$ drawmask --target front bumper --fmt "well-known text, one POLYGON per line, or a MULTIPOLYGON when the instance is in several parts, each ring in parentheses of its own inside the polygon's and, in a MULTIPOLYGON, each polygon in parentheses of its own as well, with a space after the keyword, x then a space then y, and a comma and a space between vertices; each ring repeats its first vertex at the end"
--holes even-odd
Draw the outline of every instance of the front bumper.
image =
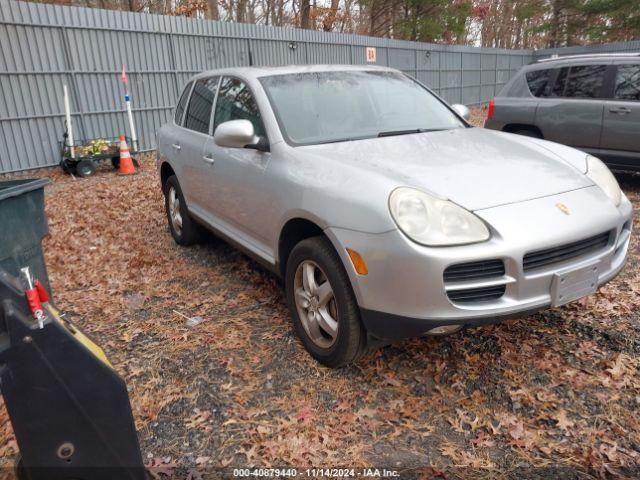
POLYGON ((326 232, 340 253, 348 273, 368 331, 376 337, 391 340, 418 335, 438 326, 454 324, 483 324, 521 316, 549 307, 552 301, 551 286, 556 273, 595 264, 598 268, 598 285, 604 284, 620 272, 625 262, 630 236, 632 207, 626 197, 617 209, 598 187, 589 187, 557 195, 475 211, 492 229, 492 237, 489 241, 473 245, 449 247, 427 247, 416 244, 397 230, 376 234, 329 227, 326 232), (495 300, 461 304, 450 300, 443 277, 444 270, 451 265, 493 259, 503 259, 506 273, 500 279, 505 285, 505 293, 495 300), (611 231, 608 244, 600 250, 527 272, 523 268, 523 258, 526 253, 566 244, 600 234, 611 231), (356 273, 346 253, 346 247, 358 251, 368 265, 369 275, 361 276, 356 273), (559 203, 566 205, 570 211, 568 215, 555 206, 559 203))

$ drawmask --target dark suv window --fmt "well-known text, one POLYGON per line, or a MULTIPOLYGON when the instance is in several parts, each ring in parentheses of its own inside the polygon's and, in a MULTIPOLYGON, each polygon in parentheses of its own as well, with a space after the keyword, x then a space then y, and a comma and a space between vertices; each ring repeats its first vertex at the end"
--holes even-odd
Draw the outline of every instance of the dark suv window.
POLYGON ((207 134, 209 133, 209 127, 212 110, 219 79, 219 77, 213 77, 205 79, 199 80, 195 83, 185 118, 185 127, 192 130, 207 134))
POLYGON ((601 89, 604 81, 605 72, 607 68, 606 65, 589 65, 585 66, 575 66, 571 67, 564 94, 565 97, 582 98, 599 98, 601 89))
POLYGON ((557 97, 578 98, 599 98, 607 67, 606 65, 587 65, 583 66, 562 67, 560 70, 553 88, 551 96, 557 97))
POLYGON ((226 77, 222 80, 218 97, 214 119, 214 132, 218 125, 227 121, 243 119, 249 120, 253 124, 255 134, 259 136, 265 136, 265 131, 257 104, 251 91, 245 83, 238 79, 226 77))
POLYGON ((615 85, 614 98, 620 100, 640 101, 640 64, 635 65, 619 65, 617 71, 616 81, 615 85))
POLYGON ((552 76, 553 70, 549 69, 543 70, 537 70, 531 71, 526 73, 526 79, 529 89, 532 94, 537 97, 544 96, 548 96, 548 91, 549 81, 552 76))
POLYGON ((191 81, 185 88, 182 94, 176 107, 175 113, 174 120, 177 125, 181 125, 183 117, 184 110, 186 105, 192 85, 191 81))
POLYGON ((559 97, 563 96, 564 91, 566 84, 567 76, 569 71, 569 67, 564 67, 559 70, 555 83, 551 92, 549 96, 555 97, 559 97))

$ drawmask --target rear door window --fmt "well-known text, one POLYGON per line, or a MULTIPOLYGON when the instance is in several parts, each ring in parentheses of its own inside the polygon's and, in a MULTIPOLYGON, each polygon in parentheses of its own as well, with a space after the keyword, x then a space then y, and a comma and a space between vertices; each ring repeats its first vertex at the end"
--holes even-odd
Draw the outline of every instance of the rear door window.
POLYGON ((564 94, 565 97, 574 98, 599 98, 604 81, 607 65, 586 65, 584 66, 572 66, 567 79, 564 94))
POLYGON ((212 77, 196 81, 191 96, 185 119, 185 128, 187 128, 201 133, 208 134, 212 110, 220 77, 212 77))
POLYGON ((640 101, 640 64, 634 65, 619 65, 617 70, 614 94, 614 99, 619 100, 640 101))
POLYGON ((543 96, 547 96, 549 92, 549 84, 552 77, 553 69, 545 69, 543 70, 538 70, 530 71, 526 73, 526 80, 531 94, 537 97, 543 96))
POLYGON ((192 85, 191 81, 185 88, 182 94, 176 107, 175 113, 174 120, 177 125, 182 125, 182 121, 185 108, 189 95, 192 85))

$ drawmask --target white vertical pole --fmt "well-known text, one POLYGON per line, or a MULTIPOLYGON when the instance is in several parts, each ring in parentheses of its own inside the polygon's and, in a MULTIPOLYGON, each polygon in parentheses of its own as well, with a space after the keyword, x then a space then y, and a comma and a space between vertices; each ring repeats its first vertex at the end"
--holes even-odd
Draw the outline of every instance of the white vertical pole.
POLYGON ((129 122, 130 126, 131 135, 133 146, 133 150, 137 152, 138 151, 137 138, 133 117, 131 107, 130 96, 128 92, 125 95, 125 99, 128 117, 129 122))
POLYGON ((64 101, 65 115, 67 127, 67 142, 70 149, 71 159, 75 158, 74 145, 73 132, 71 120, 70 104, 69 99, 67 85, 63 85, 64 97, 64 101))

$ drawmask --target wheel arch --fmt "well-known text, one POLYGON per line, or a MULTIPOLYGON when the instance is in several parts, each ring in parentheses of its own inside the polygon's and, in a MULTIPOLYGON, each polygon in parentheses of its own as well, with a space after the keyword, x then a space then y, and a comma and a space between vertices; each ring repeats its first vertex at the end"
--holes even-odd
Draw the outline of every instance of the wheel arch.
POLYGON ((169 177, 176 175, 175 171, 168 161, 164 161, 161 165, 160 170, 160 175, 161 187, 164 193, 166 183, 169 177))
POLYGON ((305 216, 294 216, 286 221, 280 230, 277 246, 277 254, 276 258, 277 264, 277 271, 283 279, 285 278, 286 266, 289 256, 295 245, 304 240, 316 236, 326 236, 323 229, 317 220, 312 220, 305 216))
POLYGON ((361 292, 357 280, 355 271, 352 266, 347 252, 334 232, 327 226, 321 228, 322 222, 312 216, 300 216, 299 215, 288 219, 281 229, 277 249, 276 262, 277 260, 275 271, 283 279, 285 279, 287 261, 291 252, 297 243, 313 236, 321 236, 327 239, 337 253, 347 273, 350 283, 359 304, 361 300, 361 292))
POLYGON ((518 131, 525 130, 530 131, 538 135, 540 139, 544 139, 544 136, 540 128, 534 125, 530 124, 511 123, 505 125, 502 130, 503 131, 509 133, 514 133, 518 131))

